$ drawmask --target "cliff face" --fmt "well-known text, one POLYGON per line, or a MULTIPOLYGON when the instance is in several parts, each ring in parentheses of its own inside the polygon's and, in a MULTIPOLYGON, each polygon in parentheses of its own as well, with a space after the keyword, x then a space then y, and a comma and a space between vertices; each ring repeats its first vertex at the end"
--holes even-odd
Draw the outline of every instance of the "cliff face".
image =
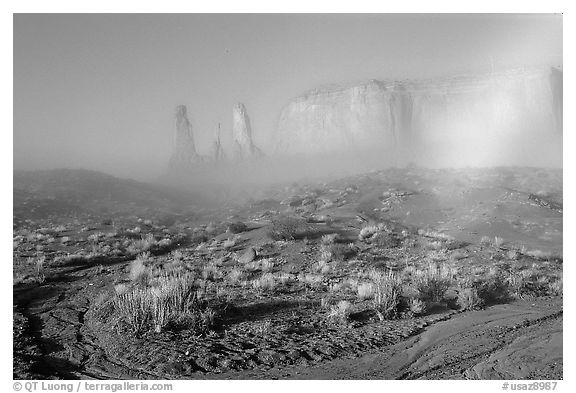
POLYGON ((171 170, 186 170, 202 160, 196 151, 192 127, 187 115, 187 109, 185 105, 179 105, 176 107, 175 132, 173 150, 169 163, 171 170))
POLYGON ((220 138, 221 130, 219 123, 215 136, 215 138, 212 143, 209 156, 212 161, 217 164, 221 163, 226 160, 226 157, 221 142, 220 138))
POLYGON ((426 165, 524 165, 534 163, 534 155, 543 150, 555 152, 536 164, 553 165, 552 161, 561 161, 562 131, 562 71, 537 69, 512 71, 490 75, 415 82, 408 81, 390 82, 372 81, 355 86, 315 90, 295 99, 282 110, 277 129, 275 153, 284 155, 321 153, 369 149, 378 150, 398 164, 412 161, 426 165))
POLYGON ((262 151, 254 144, 252 137, 252 133, 250 121, 245 107, 241 102, 233 106, 233 125, 232 134, 234 142, 234 150, 233 155, 235 160, 242 160, 262 157, 263 155, 262 151))

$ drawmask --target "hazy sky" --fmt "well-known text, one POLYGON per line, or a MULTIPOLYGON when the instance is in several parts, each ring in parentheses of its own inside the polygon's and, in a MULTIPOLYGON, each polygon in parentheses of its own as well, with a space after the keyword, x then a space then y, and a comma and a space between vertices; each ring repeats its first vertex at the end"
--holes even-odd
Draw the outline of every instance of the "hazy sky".
POLYGON ((522 66, 562 64, 562 18, 558 15, 416 15, 373 14, 369 15, 252 14, 220 15, 185 14, 133 15, 18 14, 14 19, 14 168, 80 167, 100 170, 117 175, 144 178, 160 174, 170 154, 173 134, 174 107, 178 104, 187 104, 199 152, 206 153, 217 123, 221 121, 225 148, 229 142, 233 103, 244 102, 250 116, 256 143, 266 150, 270 148, 271 136, 281 109, 291 98, 319 85, 378 79, 422 78, 486 71, 522 66))

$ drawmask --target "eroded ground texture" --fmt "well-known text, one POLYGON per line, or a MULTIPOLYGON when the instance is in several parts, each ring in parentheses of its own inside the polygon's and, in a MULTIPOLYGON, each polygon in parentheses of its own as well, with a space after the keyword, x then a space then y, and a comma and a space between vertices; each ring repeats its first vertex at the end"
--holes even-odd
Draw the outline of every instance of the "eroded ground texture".
POLYGON ((436 170, 409 168, 385 170, 323 182, 313 181, 246 190, 233 200, 212 202, 204 197, 112 178, 93 173, 60 172, 14 175, 14 377, 19 379, 48 378, 157 379, 562 379, 562 261, 562 171, 527 168, 436 170))

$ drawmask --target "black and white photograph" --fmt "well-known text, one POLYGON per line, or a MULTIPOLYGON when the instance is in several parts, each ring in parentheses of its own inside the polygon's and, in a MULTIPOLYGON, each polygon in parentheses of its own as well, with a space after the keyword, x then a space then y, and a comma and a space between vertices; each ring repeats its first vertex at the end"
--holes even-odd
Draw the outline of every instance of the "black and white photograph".
MULTIPOLYGON (((11 151, 12 213, 12 305, 12 350, 13 390, 41 391, 26 381, 51 381, 42 390, 66 390, 58 381, 186 381, 194 392, 193 380, 499 380, 493 390, 559 390, 563 380, 563 163, 563 12, 434 13, 277 12, 163 13, 13 13, 13 126, 11 151)), ((73 391, 106 390, 78 382, 73 391)))

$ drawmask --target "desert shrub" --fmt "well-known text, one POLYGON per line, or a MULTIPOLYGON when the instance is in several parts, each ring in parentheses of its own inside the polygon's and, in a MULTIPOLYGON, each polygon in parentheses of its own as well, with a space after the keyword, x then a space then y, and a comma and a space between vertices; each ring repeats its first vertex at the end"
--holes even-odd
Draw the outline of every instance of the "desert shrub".
POLYGON ((499 248, 500 247, 504 244, 504 239, 501 237, 495 236, 494 239, 493 244, 494 246, 499 248))
POLYGON ((263 321, 256 324, 252 327, 251 328, 251 332, 262 336, 266 336, 270 332, 272 328, 272 323, 270 319, 263 321))
POLYGON ((213 263, 208 263, 210 264, 205 265, 202 270, 202 276, 204 280, 213 280, 218 279, 220 275, 217 268, 213 263))
POLYGON ((292 217, 281 216, 276 218, 272 219, 272 225, 269 231, 269 235, 272 239, 277 241, 284 240, 294 240, 298 236, 308 231, 308 226, 304 220, 292 217))
POLYGON ((362 228, 357 238, 361 241, 368 242, 384 248, 390 248, 398 246, 400 242, 394 234, 389 227, 382 223, 375 225, 369 225, 362 228))
POLYGON ((374 285, 374 293, 373 302, 374 308, 380 320, 395 318, 397 315, 400 302, 400 298, 402 291, 402 281, 391 270, 387 273, 373 272, 371 275, 374 285))
POLYGON ((353 244, 348 245, 336 243, 329 244, 322 244, 320 248, 320 260, 324 261, 328 261, 333 260, 333 261, 342 262, 355 255, 357 251, 353 244))
POLYGON ((172 239, 168 238, 164 238, 160 240, 157 243, 158 248, 163 249, 167 249, 171 247, 173 243, 172 239))
POLYGON ((480 297, 476 288, 472 287, 461 288, 458 292, 457 297, 457 303, 460 308, 464 310, 476 310, 481 309, 484 305, 484 300, 480 297))
POLYGON ((425 301, 438 302, 442 301, 446 292, 452 283, 453 273, 451 269, 445 265, 438 265, 430 263, 426 269, 416 269, 413 274, 413 282, 419 294, 420 299, 425 301))
POLYGON ((150 253, 141 253, 136 259, 131 262, 129 269, 129 276, 132 281, 145 281, 148 277, 149 273, 147 269, 146 264, 150 258, 150 253))
POLYGON ((321 259, 320 261, 316 262, 313 266, 313 270, 318 273, 325 274, 329 273, 332 269, 332 268, 326 259, 321 259))
POLYGON ((306 284, 311 287, 314 287, 319 285, 322 284, 324 277, 321 275, 308 273, 303 275, 298 276, 298 279, 302 282, 306 284))
POLYGON ((554 296, 558 296, 563 295, 563 278, 561 277, 556 280, 552 281, 548 283, 548 293, 554 296))
POLYGON ((392 233, 386 232, 378 232, 371 238, 370 242, 380 247, 386 248, 390 248, 397 247, 400 243, 396 236, 392 233))
POLYGON ((293 280, 293 278, 292 274, 284 272, 278 272, 276 275, 277 280, 283 285, 293 280))
POLYGON ((417 316, 425 314, 427 307, 426 302, 425 302, 420 299, 416 297, 410 297, 408 301, 408 307, 410 311, 412 314, 417 316))
MULTIPOLYGON (((34 279, 37 283, 41 284, 45 282, 46 277, 45 272, 45 267, 46 257, 43 255, 39 257, 34 261, 35 267, 35 274, 34 279)), ((31 259, 30 257, 29 260, 31 259)))
POLYGON ((260 262, 259 260, 255 260, 250 262, 249 262, 244 265, 244 269, 249 272, 254 272, 260 270, 261 266, 260 267, 260 262))
POLYGON ((331 306, 328 316, 329 320, 340 323, 344 324, 348 322, 350 315, 352 305, 349 301, 341 300, 337 305, 331 306))
POLYGON ((340 238, 339 234, 335 233, 331 234, 329 234, 323 235, 321 239, 321 243, 325 245, 328 245, 336 243, 339 239, 340 238))
POLYGON ((328 296, 323 296, 321 299, 320 305, 322 309, 329 309, 332 304, 332 298, 329 294, 328 296))
POLYGON ((172 260, 175 262, 179 262, 183 260, 183 255, 182 251, 178 250, 173 250, 171 254, 172 260))
POLYGON ((499 303, 507 300, 509 293, 509 289, 506 277, 503 272, 498 269, 491 269, 488 273, 486 277, 476 280, 473 284, 473 286, 477 291, 478 296, 487 304, 499 303))
POLYGON ((373 298, 375 293, 374 284, 370 283, 362 283, 364 284, 360 284, 357 288, 357 295, 359 299, 364 300, 371 299, 373 298))
POLYGON ((142 286, 138 285, 116 291, 116 295, 113 299, 114 309, 120 321, 132 331, 136 333, 142 333, 150 329, 159 332, 171 324, 180 327, 186 327, 198 332, 203 332, 210 328, 214 320, 214 311, 201 305, 197 297, 197 289, 192 275, 188 274, 168 275, 164 274, 153 279, 150 286, 142 286))
POLYGON ((151 250, 157 243, 152 233, 148 233, 142 238, 131 243, 127 248, 127 253, 134 255, 151 250))
POLYGON ((271 258, 265 258, 260 261, 260 268, 262 271, 263 272, 267 272, 272 270, 274 266, 274 263, 271 258))
POLYGON ((270 273, 264 273, 262 276, 257 279, 252 281, 252 287, 258 291, 269 291, 273 290, 276 286, 276 281, 274 275, 270 273))
POLYGON ((127 325, 129 329, 136 333, 141 333, 145 331, 149 321, 150 315, 150 310, 152 302, 152 298, 148 291, 142 288, 133 288, 130 290, 126 290, 116 295, 114 299, 114 309, 123 322, 127 325))
POLYGON ((237 268, 233 268, 228 275, 228 279, 230 282, 235 284, 240 282, 245 279, 245 275, 244 272, 237 268))
POLYGON ((507 282, 510 288, 510 290, 515 297, 522 298, 526 295, 533 296, 543 296, 551 294, 556 295, 562 292, 562 285, 561 278, 559 283, 554 284, 554 286, 559 285, 559 292, 555 290, 551 286, 553 278, 548 275, 540 273, 537 269, 532 268, 518 272, 511 271, 507 278, 507 282))
POLYGON ((362 228, 360 231, 358 238, 362 241, 370 240, 375 234, 379 232, 382 228, 376 225, 370 225, 362 228))
POLYGON ((236 246, 237 242, 237 239, 235 238, 231 238, 233 239, 228 239, 224 240, 223 244, 222 245, 224 249, 228 249, 233 247, 236 246))
POLYGON ((527 276, 525 272, 520 272, 510 271, 506 278, 506 282, 508 286, 510 291, 515 297, 522 298, 527 286, 527 276))
POLYGON ((236 221, 238 222, 229 223, 227 229, 227 231, 232 232, 230 233, 237 234, 243 232, 247 230, 247 225, 240 221, 236 221))

